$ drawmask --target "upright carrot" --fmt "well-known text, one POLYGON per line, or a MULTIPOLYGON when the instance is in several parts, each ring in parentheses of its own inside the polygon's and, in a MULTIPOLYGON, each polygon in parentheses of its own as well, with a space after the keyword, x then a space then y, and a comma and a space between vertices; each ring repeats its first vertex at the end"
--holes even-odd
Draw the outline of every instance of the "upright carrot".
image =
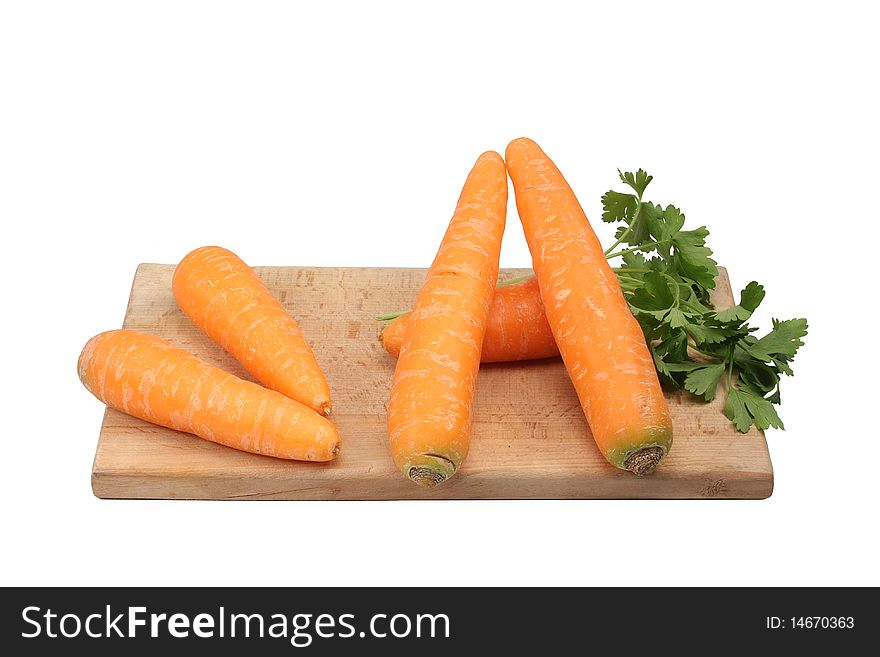
POLYGON ((480 156, 467 178, 448 228, 411 313, 394 376, 387 414, 391 451, 397 465, 411 480, 425 487, 437 485, 450 477, 458 470, 469 449, 472 403, 489 309, 495 289, 502 236, 505 222, 507 195, 507 183, 503 159, 497 153, 487 152, 480 156))
MULTIPOLYGON (((496 289, 488 317, 480 362, 486 363, 514 361, 545 358, 560 355, 547 320, 535 277, 530 277, 520 282, 499 285, 496 289)), ((381 331, 381 341, 387 352, 394 357, 398 357, 410 317, 410 313, 404 313, 394 319, 381 331)))
POLYGON ((186 256, 176 268, 173 279, 173 289, 178 305, 198 327, 232 355, 262 384, 310 407, 326 415, 330 414, 332 405, 329 387, 311 348, 303 336, 297 323, 266 287, 253 270, 232 252, 215 245, 197 249, 186 256))
POLYGON ((672 445, 672 424, 650 353, 639 325, 630 312, 617 279, 607 262, 601 246, 573 192, 555 165, 536 143, 528 139, 517 139, 510 143, 506 152, 506 161, 549 324, 597 445, 607 460, 615 466, 641 474, 650 473, 672 445))
POLYGON ((130 330, 115 330, 96 335, 85 345, 78 362, 79 377, 87 389, 108 406, 138 418, 241 450, 279 458, 312 461, 328 461, 334 459, 340 449, 340 439, 334 424, 311 409, 278 393, 244 380, 208 364, 191 354, 158 337, 130 330))

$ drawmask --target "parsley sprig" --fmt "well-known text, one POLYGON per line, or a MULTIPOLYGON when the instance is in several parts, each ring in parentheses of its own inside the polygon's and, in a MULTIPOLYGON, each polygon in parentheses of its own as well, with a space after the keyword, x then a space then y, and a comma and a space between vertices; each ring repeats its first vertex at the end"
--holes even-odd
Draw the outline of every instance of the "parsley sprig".
POLYGON ((785 428, 775 408, 780 402, 780 378, 794 374, 790 365, 807 333, 807 319, 772 320, 773 330, 759 338, 754 335, 759 329, 747 323, 766 295, 763 286, 753 280, 741 291, 739 305, 718 312, 710 302, 709 291, 714 288, 719 269, 706 242, 709 232, 704 226, 684 231, 685 215, 674 205, 656 205, 642 198, 653 177, 640 169, 636 172, 618 172, 621 180, 632 192, 609 191, 602 198, 604 222, 621 224, 616 233, 616 241, 605 253, 608 259, 620 258, 622 262, 615 270, 631 310, 643 330, 662 383, 668 388, 683 389, 706 402, 713 401, 720 386, 728 392, 723 411, 740 432, 747 432, 753 425, 760 429, 785 428))

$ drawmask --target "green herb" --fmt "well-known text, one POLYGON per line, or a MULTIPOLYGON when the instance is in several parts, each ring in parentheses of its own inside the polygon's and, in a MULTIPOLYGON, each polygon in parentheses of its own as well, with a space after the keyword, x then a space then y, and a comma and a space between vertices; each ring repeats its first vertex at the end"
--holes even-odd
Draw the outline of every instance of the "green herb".
POLYGON ((758 330, 747 322, 765 297, 764 287, 756 282, 750 282, 741 293, 739 305, 717 312, 710 303, 709 292, 714 288, 718 270, 706 241, 709 231, 703 226, 693 230, 684 230, 685 216, 678 207, 657 205, 642 199, 652 177, 641 169, 635 173, 619 173, 620 178, 635 194, 610 191, 603 196, 603 221, 622 224, 616 234, 617 241, 605 254, 609 259, 620 257, 623 265, 616 268, 626 298, 647 339, 658 374, 666 387, 684 389, 703 401, 713 401, 720 387, 728 394, 722 411, 741 432, 747 432, 753 425, 759 428, 785 428, 774 407, 780 403, 780 377, 793 374, 790 364, 807 333, 806 319, 773 320, 773 330, 758 339, 753 334, 758 330))

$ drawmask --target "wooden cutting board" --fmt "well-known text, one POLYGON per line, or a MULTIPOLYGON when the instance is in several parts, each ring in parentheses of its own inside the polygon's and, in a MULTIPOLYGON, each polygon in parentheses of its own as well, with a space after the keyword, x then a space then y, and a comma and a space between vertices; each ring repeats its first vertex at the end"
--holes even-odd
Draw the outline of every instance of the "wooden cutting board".
MULTIPOLYGON (((721 412, 723 395, 708 405, 678 393, 668 395, 675 431, 674 448, 653 474, 642 479, 608 465, 595 447, 573 389, 559 359, 482 366, 477 387, 470 454, 456 477, 430 491, 412 484, 394 467, 386 442, 385 407, 395 362, 381 347, 375 315, 411 306, 426 273, 422 269, 258 267, 256 271, 300 324, 330 382, 334 401, 333 418, 344 441, 341 456, 331 464, 299 463, 246 454, 184 434, 150 424, 107 408, 102 424, 92 474, 93 492, 100 498, 201 499, 342 499, 588 498, 767 498, 773 489, 772 468, 763 431, 738 434, 721 412)), ((143 264, 137 268, 123 327, 156 334, 239 376, 250 378, 230 356, 197 330, 176 306, 171 289, 173 265, 143 264)), ((714 300, 721 307, 730 306, 732 298, 728 276, 721 272, 714 300)), ((524 274, 527 270, 505 270, 502 279, 524 274)))

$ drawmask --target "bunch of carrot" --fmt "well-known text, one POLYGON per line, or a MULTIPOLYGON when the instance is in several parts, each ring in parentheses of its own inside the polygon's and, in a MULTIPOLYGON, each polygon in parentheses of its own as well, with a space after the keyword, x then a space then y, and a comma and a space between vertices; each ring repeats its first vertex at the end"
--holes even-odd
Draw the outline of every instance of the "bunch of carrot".
POLYGON ((326 418, 332 407, 328 385, 313 352, 293 319, 272 295, 253 270, 232 252, 219 247, 202 247, 185 256, 175 271, 172 286, 177 303, 197 326, 233 356, 266 388, 209 365, 194 355, 158 337, 131 330, 114 330, 94 336, 85 346, 78 361, 79 376, 86 388, 107 405, 135 417, 244 451, 286 459, 329 462, 340 452, 340 437, 334 425, 326 418))
MULTIPOLYGON (((518 138, 508 146, 505 159, 493 151, 480 156, 468 175, 451 220, 411 312, 390 324, 381 335, 386 349, 398 357, 387 407, 388 436, 394 462, 413 482, 430 488, 456 474, 468 452, 474 395, 480 363, 561 355, 597 445, 609 463, 640 475, 651 472, 672 445, 671 421, 649 350, 585 214, 559 170, 533 141, 518 138), (533 260, 534 278, 495 288, 506 215, 508 174, 513 183, 517 207, 533 260)), ((313 352, 295 321, 250 268, 230 251, 217 247, 202 247, 185 256, 176 269, 171 286, 179 306, 195 325, 234 357, 262 386, 227 373, 162 339, 130 330, 109 331, 91 339, 81 353, 78 370, 81 380, 92 393, 108 405, 142 419, 249 452, 289 459, 327 462, 338 454, 341 439, 329 419, 332 407, 329 387, 313 352)))

